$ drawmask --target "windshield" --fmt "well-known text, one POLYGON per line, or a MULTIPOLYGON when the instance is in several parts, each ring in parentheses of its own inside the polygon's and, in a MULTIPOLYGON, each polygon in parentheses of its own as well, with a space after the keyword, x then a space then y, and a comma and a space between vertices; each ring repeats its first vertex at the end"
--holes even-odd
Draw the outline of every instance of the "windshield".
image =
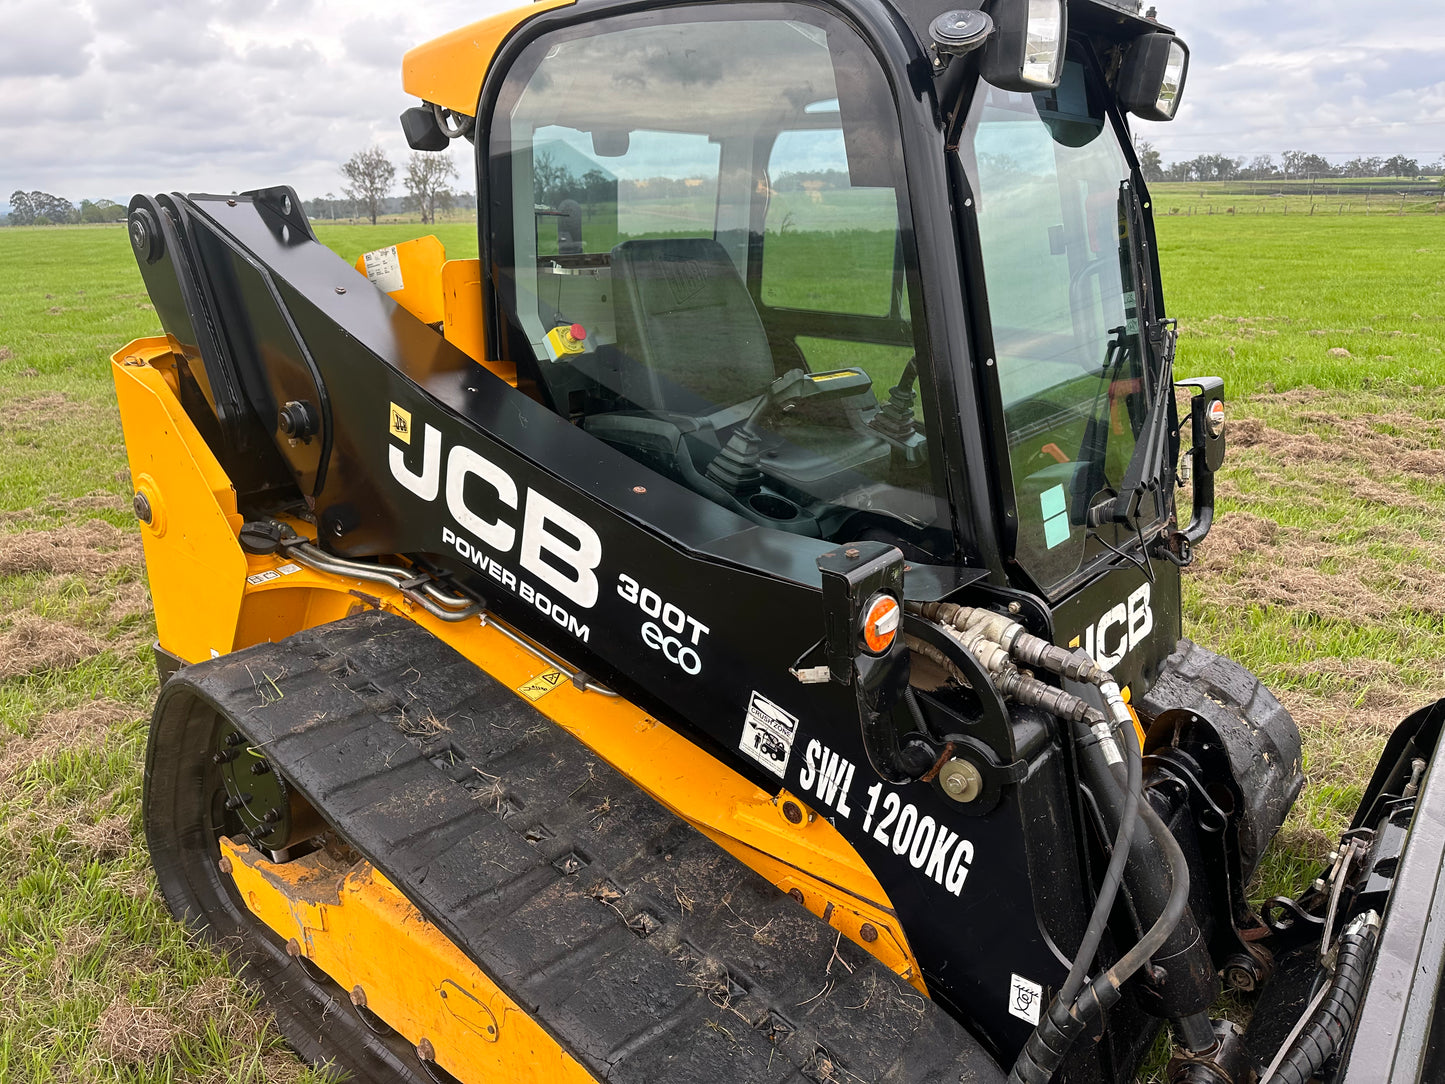
MULTIPOLYGON (((975 196, 1000 395, 1004 412, 1018 528, 1016 559, 1044 590, 1061 584, 1104 546, 1086 525, 1089 507, 1120 486, 1148 408, 1138 303, 1139 282, 1134 255, 1131 172, 1114 128, 1082 62, 1069 59, 1058 90, 1033 94, 1008 93, 982 83, 974 98, 960 150, 975 196)), ((1098 529, 1112 546, 1128 543, 1112 525, 1098 529)))
POLYGON ((619 16, 541 35, 515 63, 488 129, 489 192, 496 280, 521 381, 580 428, 660 474, 762 526, 834 541, 882 537, 916 555, 951 556, 954 548, 928 417, 929 393, 912 358, 928 353, 916 302, 917 264, 910 237, 897 118, 885 73, 860 36, 831 14, 797 4, 718 4, 619 16))

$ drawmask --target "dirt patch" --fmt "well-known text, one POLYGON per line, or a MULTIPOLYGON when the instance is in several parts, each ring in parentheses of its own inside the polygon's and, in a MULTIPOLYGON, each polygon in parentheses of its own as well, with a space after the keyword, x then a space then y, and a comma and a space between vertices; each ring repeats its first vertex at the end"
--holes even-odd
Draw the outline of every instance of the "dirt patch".
POLYGON ((0 363, 6 362, 12 360, 16 355, 8 348, 0 346, 0 363))
POLYGON ((0 681, 13 676, 70 666, 105 649, 107 645, 82 630, 25 613, 19 616, 8 629, 0 633, 0 681))
POLYGON ((62 393, 48 393, 34 396, 19 396, 12 398, 0 405, 0 433, 10 433, 14 434, 40 431, 54 424, 56 414, 63 408, 69 406, 67 413, 73 414, 76 410, 90 410, 88 404, 73 403, 62 393))
MULTIPOLYGON (((141 1004, 124 995, 115 996, 97 1020, 93 1050, 115 1067, 150 1068, 173 1054, 182 1041, 202 1042, 210 1027, 241 1054, 256 1050, 263 1044, 264 1016, 250 1008, 233 979, 217 975, 183 989, 176 987, 159 990, 156 1004, 141 1004)), ((274 1061, 276 1071, 265 1078, 272 1081, 293 1081, 301 1075, 301 1065, 292 1057, 266 1057, 266 1069, 271 1069, 274 1061)))
POLYGON ((95 700, 71 708, 49 713, 36 722, 28 736, 11 735, 0 749, 0 783, 10 781, 31 763, 51 757, 60 752, 100 742, 109 728, 138 714, 135 709, 111 700, 95 700))
POLYGON ((168 1012, 154 1006, 136 1004, 127 997, 117 996, 102 1013, 96 1023, 95 1047, 103 1059, 119 1067, 150 1067, 173 1051, 182 1034, 168 1012))
MULTIPOLYGON (((138 566, 142 559, 142 544, 137 532, 118 528, 102 520, 92 519, 82 524, 47 530, 21 532, 0 537, 0 575, 12 575, 36 572, 55 574, 78 574, 90 577, 104 576, 121 568, 138 566)), ((76 500, 84 502, 116 501, 111 494, 97 494, 76 500)))
MULTIPOLYGON (((63 500, 51 497, 41 504, 31 508, 0 513, 0 525, 9 525, 23 523, 38 519, 68 517, 76 513, 104 511, 123 512, 129 509, 129 503, 122 495, 101 490, 95 490, 88 494, 63 500)), ((6 544, 0 539, 0 560, 3 560, 3 554, 6 544)), ((123 484, 128 484, 128 477, 123 484)))

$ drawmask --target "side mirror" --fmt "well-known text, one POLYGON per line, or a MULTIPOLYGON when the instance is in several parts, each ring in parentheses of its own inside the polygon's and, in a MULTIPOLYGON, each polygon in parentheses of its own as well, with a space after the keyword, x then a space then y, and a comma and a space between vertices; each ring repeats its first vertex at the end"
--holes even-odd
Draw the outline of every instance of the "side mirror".
POLYGON ((1003 90, 1027 93, 1058 88, 1061 79, 1068 29, 1066 0, 998 0, 990 12, 995 28, 982 50, 981 73, 988 82, 1003 90))
POLYGON ((435 115, 434 110, 429 107, 413 107, 404 111, 400 116, 403 131, 409 146, 415 151, 441 151, 447 149, 451 141, 442 129, 435 115))
POLYGON ((593 152, 598 157, 614 158, 626 155, 630 147, 630 132, 624 129, 619 130, 594 130, 590 133, 593 152))
POLYGON ((1131 44, 1121 67, 1117 91, 1120 104, 1126 110, 1144 119, 1158 121, 1169 121, 1175 118, 1187 75, 1189 56, 1188 46, 1173 34, 1158 32, 1142 35, 1131 44))

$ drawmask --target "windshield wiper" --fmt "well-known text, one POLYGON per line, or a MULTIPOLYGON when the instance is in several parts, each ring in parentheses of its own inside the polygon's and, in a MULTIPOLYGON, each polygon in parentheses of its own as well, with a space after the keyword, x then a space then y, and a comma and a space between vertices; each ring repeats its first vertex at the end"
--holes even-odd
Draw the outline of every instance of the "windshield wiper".
POLYGON ((1154 323, 1149 329, 1149 341, 1160 361, 1150 381, 1151 403, 1138 436, 1134 450, 1116 496, 1089 509, 1089 527, 1098 527, 1110 522, 1121 524, 1132 532, 1140 533, 1145 525, 1162 517, 1165 509, 1163 488, 1167 459, 1170 394, 1173 384, 1172 373, 1177 337, 1177 320, 1167 319, 1154 323))

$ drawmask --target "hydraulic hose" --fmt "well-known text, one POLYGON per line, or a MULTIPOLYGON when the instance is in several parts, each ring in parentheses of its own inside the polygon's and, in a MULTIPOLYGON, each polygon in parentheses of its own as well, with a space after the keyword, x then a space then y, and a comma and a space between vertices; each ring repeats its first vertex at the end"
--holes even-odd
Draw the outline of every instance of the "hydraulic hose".
POLYGON ((1186 859, 1175 838, 1145 799, 1137 803, 1140 821, 1162 851, 1170 878, 1170 889, 1164 908, 1146 934, 1111 967, 1094 977, 1070 1004, 1056 998, 1020 1053, 1010 1073, 1009 1084, 1047 1084, 1076 1040, 1121 999, 1121 985, 1135 974, 1166 944, 1188 911, 1189 875, 1186 859))
POLYGON ((1277 1058, 1262 1080, 1262 1084, 1305 1084, 1314 1079, 1331 1056, 1338 1051, 1352 1028, 1377 943, 1380 918, 1376 912, 1368 911, 1354 919, 1341 935, 1337 945, 1334 972, 1317 1008, 1308 1014, 1302 1030, 1277 1058))
POLYGON ((1111 858, 1099 888, 1094 907, 1070 971, 1055 1000, 1070 1006, 1076 1000, 1105 933, 1119 886, 1122 882, 1138 820, 1138 809, 1141 798, 1142 780, 1142 753, 1128 737, 1126 732, 1127 773, 1124 808, 1114 841, 1111 858))

